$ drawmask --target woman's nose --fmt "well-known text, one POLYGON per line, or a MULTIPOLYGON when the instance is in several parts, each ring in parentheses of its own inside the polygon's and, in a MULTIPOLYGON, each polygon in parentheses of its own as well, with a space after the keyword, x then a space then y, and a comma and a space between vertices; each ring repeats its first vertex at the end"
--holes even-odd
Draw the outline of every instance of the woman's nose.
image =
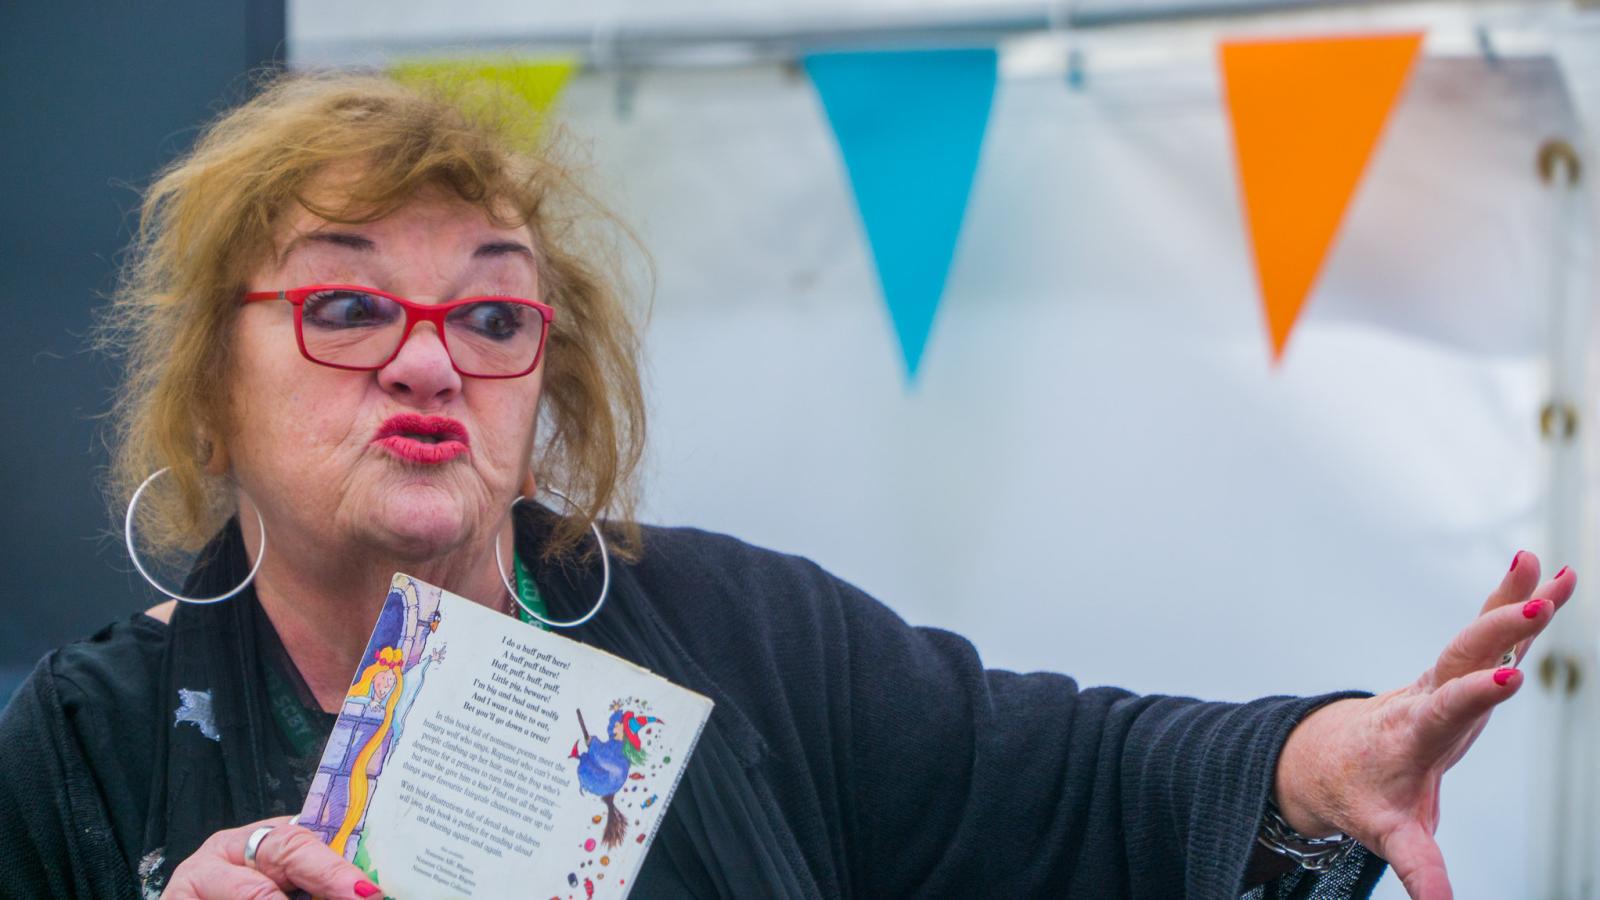
POLYGON ((398 398, 419 406, 427 407, 444 403, 460 392, 461 376, 455 370, 439 334, 430 323, 419 323, 412 331, 393 360, 378 371, 378 381, 383 388, 398 398))

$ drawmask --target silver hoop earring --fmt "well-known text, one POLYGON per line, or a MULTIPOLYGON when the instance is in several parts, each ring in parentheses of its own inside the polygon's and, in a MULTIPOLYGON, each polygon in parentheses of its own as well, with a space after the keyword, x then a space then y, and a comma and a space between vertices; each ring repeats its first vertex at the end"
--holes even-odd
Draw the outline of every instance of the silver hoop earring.
POLYGON ((129 557, 138 573, 158 592, 174 600, 185 603, 204 605, 228 600, 242 591, 253 582, 264 558, 266 543, 266 530, 258 508, 256 511, 260 538, 254 566, 242 583, 226 593, 211 598, 190 598, 170 591, 158 583, 142 564, 135 549, 133 533, 136 506, 142 494, 155 479, 168 472, 170 467, 163 467, 145 479, 131 497, 125 518, 125 541, 129 557))
MULTIPOLYGON (((584 615, 571 621, 561 622, 549 619, 527 606, 506 574, 498 538, 494 541, 497 570, 508 593, 520 609, 530 617, 548 626, 556 628, 568 628, 580 626, 590 620, 601 610, 608 596, 610 576, 608 550, 602 533, 596 522, 591 522, 590 527, 598 543, 602 566, 602 583, 598 597, 593 607, 584 615)), ((543 488, 572 506, 572 501, 564 493, 549 487, 543 488)), ((512 501, 511 508, 515 508, 516 504, 529 498, 520 494, 512 501)))

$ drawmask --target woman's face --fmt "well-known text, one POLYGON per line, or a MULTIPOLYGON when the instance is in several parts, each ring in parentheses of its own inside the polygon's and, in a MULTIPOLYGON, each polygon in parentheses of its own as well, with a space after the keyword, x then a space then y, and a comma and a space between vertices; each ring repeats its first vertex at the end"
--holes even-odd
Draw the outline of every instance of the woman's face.
MULTIPOLYGON (((543 367, 521 378, 484 379, 459 376, 432 325, 419 322, 391 363, 376 371, 348 371, 312 363, 300 354, 294 332, 294 307, 283 301, 247 303, 238 318, 232 399, 237 433, 228 438, 231 465, 243 491, 265 516, 274 541, 303 540, 305 549, 372 551, 414 560, 431 560, 476 540, 487 541, 503 523, 530 464, 543 367)), ((540 299, 530 230, 497 228, 480 209, 443 194, 427 194, 379 221, 358 225, 333 224, 301 209, 278 235, 276 258, 249 280, 250 291, 276 291, 323 282, 373 287, 419 303, 435 304, 466 296, 495 295, 540 299)))

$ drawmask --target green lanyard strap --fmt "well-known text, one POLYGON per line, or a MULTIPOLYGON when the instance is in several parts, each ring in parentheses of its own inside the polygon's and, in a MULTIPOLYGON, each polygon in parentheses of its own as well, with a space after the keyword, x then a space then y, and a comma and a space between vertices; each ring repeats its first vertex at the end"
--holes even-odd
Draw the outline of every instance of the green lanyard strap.
POLYGON ((517 616, 522 622, 534 625, 542 630, 549 631, 549 626, 529 614, 528 609, 536 611, 540 616, 549 617, 547 606, 534 579, 520 558, 515 558, 514 565, 516 584, 520 601, 515 611, 517 616))
POLYGON ((264 666, 270 712, 289 746, 291 754, 296 757, 303 757, 318 750, 327 739, 327 731, 303 704, 292 687, 274 664, 269 663, 264 666))

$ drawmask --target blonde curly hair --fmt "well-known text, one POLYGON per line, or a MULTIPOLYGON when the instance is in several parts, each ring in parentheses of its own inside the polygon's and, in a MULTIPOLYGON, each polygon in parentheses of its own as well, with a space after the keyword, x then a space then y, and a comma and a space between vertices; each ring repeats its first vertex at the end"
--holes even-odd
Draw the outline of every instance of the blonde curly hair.
POLYGON ((640 532, 634 520, 645 422, 636 330, 621 299, 622 257, 616 236, 628 234, 556 161, 560 132, 550 122, 530 130, 527 105, 484 89, 409 86, 375 74, 274 75, 251 100, 212 121, 191 151, 162 171, 143 197, 139 227, 116 297, 100 324, 101 345, 124 358, 125 374, 112 414, 108 501, 120 511, 142 479, 163 466, 171 470, 140 497, 138 526, 142 544, 167 556, 201 546, 236 510, 227 475, 212 464, 237 426, 229 406, 232 332, 247 278, 274 254, 278 227, 297 205, 331 221, 354 223, 380 219, 425 190, 443 189, 481 208, 498 224, 529 227, 534 237, 543 299, 557 310, 545 357, 538 444, 529 465, 563 489, 573 503, 543 552, 550 557, 576 548, 591 524, 603 518, 623 556, 635 555, 640 532), (356 171, 335 205, 311 199, 317 176, 334 167, 356 171))

